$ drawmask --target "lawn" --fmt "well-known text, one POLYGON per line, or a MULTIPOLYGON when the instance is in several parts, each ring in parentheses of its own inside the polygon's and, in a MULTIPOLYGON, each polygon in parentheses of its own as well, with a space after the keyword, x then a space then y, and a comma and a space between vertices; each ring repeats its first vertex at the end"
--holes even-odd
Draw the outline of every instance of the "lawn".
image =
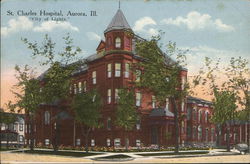
POLYGON ((29 150, 25 150, 23 151, 15 151, 15 153, 26 153, 33 154, 48 155, 58 155, 65 156, 80 157, 90 156, 95 155, 99 155, 103 153, 91 153, 81 152, 65 151, 57 151, 57 152, 46 150, 32 150, 34 151, 29 150))
POLYGON ((16 148, 8 148, 8 149, 5 147, 1 147, 0 151, 7 151, 12 150, 16 150, 16 148))
POLYGON ((145 153, 137 154, 135 155, 146 156, 158 156, 173 155, 192 155, 203 154, 207 154, 210 152, 206 151, 198 151, 194 152, 181 152, 177 153, 173 152, 165 153, 145 153))
POLYGON ((123 161, 132 160, 134 159, 130 156, 122 154, 116 154, 118 155, 113 155, 102 157, 98 157, 93 159, 93 160, 102 161, 121 161, 122 160, 123 161))

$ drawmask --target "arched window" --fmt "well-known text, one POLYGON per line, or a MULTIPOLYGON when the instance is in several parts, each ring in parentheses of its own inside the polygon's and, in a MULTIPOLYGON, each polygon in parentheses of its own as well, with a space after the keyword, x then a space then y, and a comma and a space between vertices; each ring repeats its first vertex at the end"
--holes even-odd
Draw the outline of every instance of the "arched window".
POLYGON ((202 127, 200 126, 198 126, 198 140, 201 140, 202 138, 202 127))
POLYGON ((50 115, 49 111, 45 111, 44 115, 45 121, 45 125, 51 124, 50 123, 50 115))
POLYGON ((115 40, 115 48, 121 48, 121 38, 119 37, 118 36, 115 40))
POLYGON ((198 117, 200 123, 202 119, 202 110, 199 110, 198 117))
POLYGON ((205 113, 205 122, 207 123, 209 119, 209 112, 207 110, 205 113))

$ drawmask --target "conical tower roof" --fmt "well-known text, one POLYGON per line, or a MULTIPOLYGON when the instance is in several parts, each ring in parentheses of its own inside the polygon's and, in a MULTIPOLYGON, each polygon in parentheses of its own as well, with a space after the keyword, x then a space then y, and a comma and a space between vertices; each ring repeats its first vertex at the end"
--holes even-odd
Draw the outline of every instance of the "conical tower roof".
POLYGON ((127 21, 123 13, 119 8, 118 10, 110 23, 104 32, 104 33, 114 30, 119 30, 123 29, 132 30, 127 21))

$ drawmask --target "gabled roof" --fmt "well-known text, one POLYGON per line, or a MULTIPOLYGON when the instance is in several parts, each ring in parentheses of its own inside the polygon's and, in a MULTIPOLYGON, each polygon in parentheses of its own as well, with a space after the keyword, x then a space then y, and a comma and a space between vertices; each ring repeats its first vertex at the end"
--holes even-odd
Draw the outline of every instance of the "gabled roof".
POLYGON ((118 30, 123 29, 132 30, 127 21, 123 13, 119 8, 118 10, 110 23, 104 32, 104 33, 108 32, 112 30, 118 30))
POLYGON ((152 110, 149 116, 153 117, 158 116, 163 116, 174 117, 174 114, 168 110, 167 110, 163 108, 156 108, 152 110))

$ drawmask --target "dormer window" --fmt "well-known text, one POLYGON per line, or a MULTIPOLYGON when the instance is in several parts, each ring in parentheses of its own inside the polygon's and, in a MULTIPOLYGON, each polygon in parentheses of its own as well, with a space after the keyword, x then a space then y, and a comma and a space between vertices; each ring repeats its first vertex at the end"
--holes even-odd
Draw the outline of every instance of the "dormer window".
POLYGON ((115 48, 121 48, 121 38, 119 37, 118 36, 115 40, 115 48))

